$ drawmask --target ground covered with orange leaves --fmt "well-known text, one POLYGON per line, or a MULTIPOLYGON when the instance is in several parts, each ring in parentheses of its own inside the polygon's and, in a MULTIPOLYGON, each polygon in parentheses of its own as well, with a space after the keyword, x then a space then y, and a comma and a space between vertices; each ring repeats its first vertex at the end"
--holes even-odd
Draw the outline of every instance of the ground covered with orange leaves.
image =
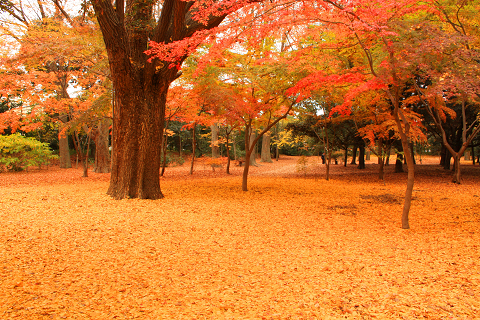
POLYGON ((434 164, 418 164, 409 231, 399 227, 407 174, 393 174, 393 166, 388 166, 385 181, 378 181, 374 162, 369 163, 366 170, 360 171, 353 166, 332 165, 330 181, 324 180, 325 169, 316 158, 309 158, 306 169, 298 171, 298 158, 281 157, 281 161, 252 168, 248 192, 241 192, 241 168, 233 167, 231 176, 198 163, 194 176, 188 175, 189 165, 168 169, 161 182, 165 198, 161 200, 113 200, 105 194, 110 175, 90 173, 88 178, 81 178, 81 169, 62 170, 53 168, 20 173, 0 173, 0 319, 373 319, 479 319, 480 313, 480 166, 463 165, 464 181, 460 186, 451 183, 451 174, 434 164))

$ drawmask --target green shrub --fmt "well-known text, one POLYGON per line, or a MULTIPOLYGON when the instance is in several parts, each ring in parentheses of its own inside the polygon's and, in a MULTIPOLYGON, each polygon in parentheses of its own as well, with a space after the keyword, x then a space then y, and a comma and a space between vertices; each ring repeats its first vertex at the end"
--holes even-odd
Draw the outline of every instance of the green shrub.
MULTIPOLYGON (((166 158, 166 165, 169 166, 182 166, 185 161, 185 159, 175 154, 167 153, 166 158)), ((161 161, 163 162, 163 157, 162 155, 161 161)))
POLYGON ((18 133, 10 135, 4 135, 0 136, 0 165, 11 171, 20 171, 29 166, 38 166, 49 162, 49 160, 57 158, 49 148, 47 143, 42 143, 31 137, 25 137, 18 133))

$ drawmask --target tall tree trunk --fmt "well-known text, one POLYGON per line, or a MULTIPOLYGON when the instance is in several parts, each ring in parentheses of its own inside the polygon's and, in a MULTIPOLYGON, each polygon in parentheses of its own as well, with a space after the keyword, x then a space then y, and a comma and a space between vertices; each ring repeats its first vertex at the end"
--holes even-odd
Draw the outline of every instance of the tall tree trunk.
POLYGON ((252 152, 253 152, 254 148, 251 148, 251 144, 254 143, 250 141, 251 137, 252 137, 251 132, 251 124, 247 124, 245 128, 245 155, 244 168, 242 178, 242 191, 248 191, 248 187, 247 185, 250 162, 249 160, 252 152))
POLYGON ((410 144, 410 151, 412 156, 413 164, 416 164, 415 153, 414 147, 414 143, 412 141, 410 144))
POLYGON ((101 120, 98 122, 98 126, 95 133, 93 137, 95 145, 95 166, 93 171, 96 173, 109 173, 111 164, 110 159, 111 159, 109 149, 109 132, 110 120, 101 120))
MULTIPOLYGON (((161 171, 160 176, 162 176, 163 177, 165 173, 167 162, 167 153, 168 139, 168 135, 166 131, 167 130, 164 130, 163 137, 161 144, 161 171)), ((169 121, 165 120, 165 129, 168 129, 169 123, 169 121)))
POLYGON ((227 160, 226 173, 229 174, 230 174, 230 167, 231 161, 230 156, 229 139, 229 135, 228 128, 226 128, 226 152, 227 160))
POLYGON ((329 138, 327 130, 327 125, 325 125, 324 128, 324 140, 325 150, 324 155, 322 158, 324 164, 325 162, 325 156, 327 157, 326 162, 326 180, 329 181, 329 177, 331 160, 331 151, 329 138))
POLYGON ((256 136, 257 136, 253 129, 254 128, 250 128, 249 139, 250 144, 248 148, 249 150, 251 147, 252 151, 248 156, 248 158, 246 154, 246 161, 244 162, 249 162, 251 166, 258 166, 257 162, 256 161, 256 136), (251 145, 254 143, 255 141, 255 145, 251 145))
POLYGON ((475 165, 475 148, 473 144, 471 147, 472 164, 473 165, 475 165))
POLYGON ((218 158, 220 157, 219 138, 219 128, 217 123, 213 123, 215 124, 211 125, 211 142, 212 154, 212 158, 218 158))
POLYGON ((461 155, 458 153, 453 157, 454 159, 454 175, 453 182, 459 184, 461 183, 461 174, 460 159, 461 155))
POLYGON ((262 142, 261 157, 261 162, 273 163, 272 162, 270 148, 270 143, 271 137, 270 132, 266 132, 263 136, 262 142))
POLYGON ((398 97, 392 101, 394 106, 394 116, 401 139, 403 151, 405 156, 407 160, 407 168, 408 172, 407 177, 407 187, 406 189, 404 203, 401 220, 403 230, 404 229, 409 229, 409 213, 411 205, 414 183, 414 178, 415 166, 413 162, 412 155, 409 148, 409 140, 408 136, 410 128, 408 121, 400 108, 399 96, 398 91, 395 96, 398 97))
POLYGON ((234 160, 237 160, 237 156, 236 143, 236 135, 234 134, 232 138, 234 156, 234 160))
POLYGON ((365 147, 363 144, 359 146, 359 151, 360 149, 359 156, 359 163, 357 168, 360 169, 364 169, 366 168, 365 163, 365 147))
POLYGON ((348 166, 347 165, 348 157, 348 146, 346 146, 344 150, 344 167, 348 166))
MULTIPOLYGON (((112 171, 109 189, 107 193, 116 199, 130 198, 153 199, 164 198, 161 191, 159 177, 161 154, 161 145, 163 133, 165 104, 168 87, 167 82, 153 87, 143 85, 139 78, 136 82, 133 75, 128 76, 130 72, 124 70, 125 76, 117 75, 118 80, 114 82, 116 87, 122 88, 116 90, 119 103, 114 114, 115 124, 115 130, 113 136, 114 153, 112 159, 112 171)), ((112 73, 116 72, 114 67, 112 73)))
POLYGON ((192 156, 190 170, 190 175, 192 175, 194 170, 194 165, 196 149, 196 123, 193 124, 192 133, 192 156))
POLYGON ((356 159, 357 155, 358 145, 355 144, 353 147, 352 154, 352 159, 350 164, 355 165, 356 165, 356 159))
POLYGON ((187 1, 164 1, 158 19, 153 14, 156 1, 118 1, 91 0, 107 51, 116 104, 114 112, 114 121, 112 167, 110 185, 107 193, 115 199, 131 198, 152 199, 164 198, 160 188, 160 171, 161 149, 165 117, 165 106, 169 85, 180 76, 177 69, 187 57, 188 53, 182 55, 173 63, 156 58, 149 60, 149 56, 145 52, 149 47, 149 42, 153 40, 158 43, 170 43, 190 38, 195 32, 215 28, 223 21, 231 7, 227 6, 224 15, 211 15, 200 22, 193 18, 198 7, 187 1))

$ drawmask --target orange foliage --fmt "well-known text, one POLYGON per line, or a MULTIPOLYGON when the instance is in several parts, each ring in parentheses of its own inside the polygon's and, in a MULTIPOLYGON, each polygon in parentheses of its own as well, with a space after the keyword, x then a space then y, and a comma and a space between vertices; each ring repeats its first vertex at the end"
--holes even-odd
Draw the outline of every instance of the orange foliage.
POLYGON ((400 230, 398 218, 401 211, 406 174, 387 173, 386 185, 376 180, 375 158, 361 174, 353 167, 333 166, 331 181, 320 179, 324 166, 314 165, 308 168, 306 180, 295 169, 297 158, 282 157, 279 162, 252 168, 249 193, 240 191, 241 168, 233 168, 233 176, 211 179, 221 173, 198 169, 192 178, 188 173, 188 166, 172 168, 162 180, 165 198, 159 201, 130 199, 117 201, 104 194, 108 184, 109 174, 93 174, 88 178, 81 178, 81 170, 53 168, 26 173, 0 174, 0 311, 1 319, 130 319, 355 319, 448 318, 475 319, 480 308, 479 246, 479 167, 469 167, 462 185, 449 184, 449 174, 436 166, 418 165, 411 220, 412 230, 400 230))

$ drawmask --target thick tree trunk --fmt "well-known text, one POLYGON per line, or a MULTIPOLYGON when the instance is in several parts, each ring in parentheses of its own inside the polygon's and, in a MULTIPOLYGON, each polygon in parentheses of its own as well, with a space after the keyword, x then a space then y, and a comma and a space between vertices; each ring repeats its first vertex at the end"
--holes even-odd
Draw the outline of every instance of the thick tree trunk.
POLYGON ((266 132, 263 136, 262 142, 261 157, 261 162, 273 163, 272 162, 270 148, 270 143, 271 137, 270 132, 266 132))
POLYGON ((94 135, 95 151, 95 166, 93 171, 96 173, 110 173, 111 160, 110 162, 111 157, 109 151, 109 132, 110 120, 102 120, 98 122, 98 127, 94 135))
POLYGON ((344 167, 348 166, 347 165, 348 157, 348 146, 346 146, 344 150, 344 167))
POLYGON ((115 151, 112 158, 112 171, 109 189, 107 193, 116 199, 129 198, 154 199, 164 198, 160 188, 159 175, 161 155, 161 143, 163 134, 165 105, 168 83, 151 87, 142 85, 140 79, 136 81, 130 77, 116 76, 121 79, 114 81, 115 87, 121 87, 116 90, 118 102, 114 115, 115 127, 113 134, 113 147, 115 151))
POLYGON ((268 132, 264 134, 262 139, 261 154, 261 160, 259 161, 264 162, 271 163, 273 162, 271 157, 270 142, 271 139, 270 132, 268 132))
POLYGON ((446 170, 450 170, 451 168, 451 160, 452 156, 450 152, 445 148, 445 152, 443 168, 446 170))
POLYGON ((366 168, 365 163, 365 147, 364 145, 360 145, 359 148, 360 152, 359 153, 359 163, 357 168, 360 169, 364 169, 366 168))

